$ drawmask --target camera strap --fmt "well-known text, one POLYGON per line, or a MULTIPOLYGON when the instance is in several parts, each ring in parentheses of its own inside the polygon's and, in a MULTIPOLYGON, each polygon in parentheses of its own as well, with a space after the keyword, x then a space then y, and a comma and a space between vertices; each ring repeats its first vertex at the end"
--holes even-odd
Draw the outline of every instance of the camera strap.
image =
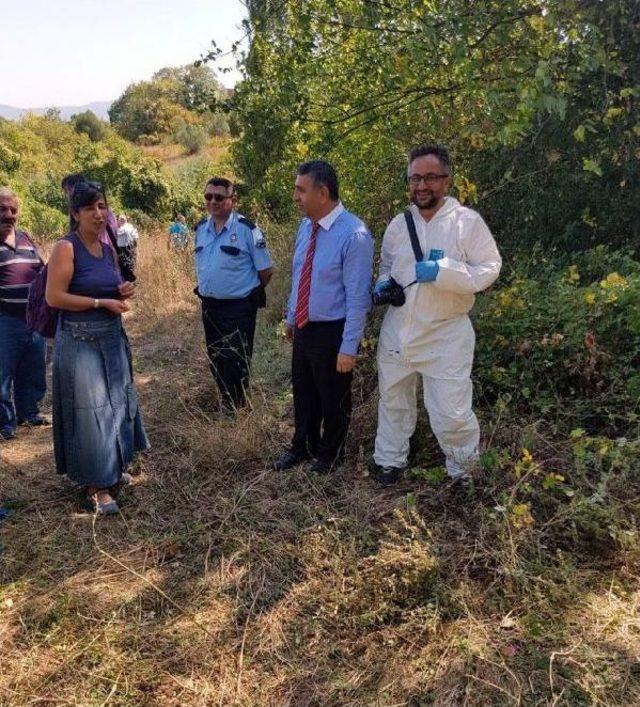
POLYGON ((420 262, 425 258, 421 248, 419 241, 413 216, 409 208, 404 211, 405 220, 408 229, 412 247, 416 261, 420 262))

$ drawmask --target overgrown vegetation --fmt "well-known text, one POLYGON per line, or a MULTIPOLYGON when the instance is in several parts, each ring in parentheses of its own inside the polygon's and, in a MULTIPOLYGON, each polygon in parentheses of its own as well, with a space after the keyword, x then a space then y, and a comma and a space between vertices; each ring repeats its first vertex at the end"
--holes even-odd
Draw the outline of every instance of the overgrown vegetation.
POLYGON ((371 339, 367 344, 354 387, 356 406, 346 465, 335 477, 313 477, 305 466, 286 474, 270 473, 267 464, 290 438, 291 414, 287 347, 277 337, 293 227, 264 226, 279 265, 267 312, 261 313, 254 365, 253 408, 232 419, 216 416, 214 392, 205 360, 189 261, 159 248, 153 235, 142 235, 139 297, 129 326, 143 407, 154 446, 132 488, 122 492, 123 516, 105 522, 77 513, 78 497, 54 475, 48 431, 24 430, 11 448, 2 447, 2 490, 16 514, 2 526, 4 549, 0 571, 0 702, 13 705, 44 703, 144 705, 172 704, 291 705, 630 705, 640 701, 640 656, 638 518, 640 500, 638 426, 634 405, 617 404, 615 380, 632 364, 635 325, 626 298, 638 285, 638 262, 596 250, 573 267, 546 260, 548 286, 531 285, 537 261, 513 265, 502 287, 484 296, 475 319, 479 332, 476 376, 485 446, 475 491, 466 496, 443 478, 440 455, 422 414, 408 478, 396 488, 380 492, 366 473, 376 419, 371 339), (591 394, 603 419, 584 421, 591 394), (620 335, 605 326, 612 314, 620 335), (569 375, 573 391, 558 387, 569 375))
POLYGON ((449 146, 455 152, 457 193, 464 202, 478 204, 497 234, 509 245, 557 247, 574 251, 600 243, 638 246, 640 215, 640 6, 637 0, 511 0, 507 2, 334 0, 250 0, 247 32, 252 42, 242 61, 247 77, 236 89, 234 104, 244 137, 234 145, 238 169, 261 208, 277 216, 291 214, 290 181, 298 161, 323 155, 335 163, 342 178, 345 199, 375 230, 381 229, 404 201, 404 158, 410 146, 433 139, 449 146))
POLYGON ((188 145, 189 152, 197 152, 204 146, 207 137, 214 136, 219 137, 229 135, 229 123, 219 108, 220 101, 224 99, 225 90, 218 82, 208 66, 191 64, 183 67, 171 67, 162 69, 154 74, 151 80, 130 85, 114 103, 109 111, 110 120, 119 133, 131 141, 150 145, 175 141, 188 145), (196 135, 202 135, 202 139, 194 139, 196 135))
POLYGON ((90 109, 79 114, 72 115, 70 121, 73 125, 74 129, 79 133, 85 133, 91 141, 96 142, 104 138, 106 131, 106 124, 97 117, 90 109))
POLYGON ((640 378, 640 264, 627 253, 599 246, 572 259, 572 265, 549 258, 541 250, 517 258, 503 275, 500 290, 490 298, 483 298, 475 315, 478 339, 492 344, 480 347, 476 362, 479 395, 486 405, 506 405, 511 417, 545 419, 559 435, 567 434, 577 426, 594 433, 615 437, 635 432, 639 420, 640 378))
POLYGON ((176 75, 159 72, 155 86, 131 87, 120 108, 132 111, 131 138, 161 144, 136 148, 109 128, 91 134, 91 119, 64 124, 54 115, 0 123, 0 181, 8 181, 24 196, 24 224, 37 234, 57 235, 65 229, 59 177, 78 169, 106 183, 118 208, 136 209, 139 220, 168 217, 173 209, 197 216, 202 185, 213 172, 237 172, 246 184, 242 208, 261 220, 278 267, 259 321, 251 408, 230 419, 217 414, 213 387, 205 361, 189 255, 159 249, 160 231, 142 233, 137 308, 129 322, 141 397, 154 448, 133 488, 122 492, 123 516, 103 523, 79 514, 77 496, 54 475, 48 432, 24 429, 13 446, 0 448, 2 493, 16 513, 2 528, 5 548, 0 569, 0 701, 7 704, 232 705, 634 705, 640 703, 640 555, 638 542, 640 503, 640 264, 638 260, 638 45, 640 9, 636 0, 478 3, 411 0, 250 0, 244 80, 236 91, 234 166, 226 162, 224 141, 193 157, 165 141, 178 125, 186 151, 198 153, 202 117, 210 94, 176 95, 176 75), (292 411, 288 348, 278 337, 295 225, 289 221, 292 172, 298 160, 323 155, 338 165, 345 204, 365 217, 377 233, 406 200, 402 175, 406 147, 425 139, 443 140, 455 149, 458 197, 478 206, 497 236, 506 263, 497 286, 479 297, 473 316, 478 338, 473 381, 484 444, 474 489, 466 492, 447 482, 438 448, 421 411, 407 476, 397 487, 379 491, 367 475, 376 423, 375 352, 380 312, 372 315, 354 383, 355 410, 345 466, 333 477, 314 478, 305 466, 280 476, 267 464, 291 438, 292 411), (136 122, 150 104, 154 128, 136 122))
POLYGON ((65 202, 60 186, 62 176, 72 172, 80 172, 106 186, 111 208, 115 211, 126 210, 137 224, 147 227, 156 222, 165 222, 178 212, 185 213, 195 224, 202 211, 202 186, 220 164, 220 154, 227 150, 227 142, 216 144, 198 158, 197 178, 189 178, 193 170, 181 168, 169 169, 163 162, 121 137, 107 125, 82 114, 66 123, 53 114, 45 117, 30 115, 17 122, 0 120, 0 183, 14 188, 22 199, 21 225, 38 238, 51 239, 64 234, 68 221, 65 202), (209 150, 216 156, 212 159, 208 155, 209 150))

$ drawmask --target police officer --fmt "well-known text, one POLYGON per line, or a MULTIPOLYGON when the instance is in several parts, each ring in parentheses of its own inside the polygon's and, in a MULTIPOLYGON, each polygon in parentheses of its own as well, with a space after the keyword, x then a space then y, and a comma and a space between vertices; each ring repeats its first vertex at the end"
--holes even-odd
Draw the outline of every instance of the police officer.
POLYGON ((253 223, 235 211, 236 197, 234 186, 227 178, 214 177, 206 183, 204 196, 209 217, 202 220, 195 228, 195 256, 197 279, 196 292, 202 301, 202 314, 208 357, 212 373, 220 391, 224 407, 235 408, 245 404, 253 346, 257 309, 266 305, 265 288, 272 276, 272 263, 262 231, 253 223))

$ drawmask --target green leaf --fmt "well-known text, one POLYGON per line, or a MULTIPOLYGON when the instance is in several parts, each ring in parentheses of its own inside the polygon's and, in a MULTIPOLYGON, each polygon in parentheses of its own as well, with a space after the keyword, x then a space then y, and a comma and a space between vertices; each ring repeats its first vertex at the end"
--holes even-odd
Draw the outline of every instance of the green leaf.
POLYGON ((584 125, 579 125, 575 130, 573 133, 574 138, 579 142, 584 142, 585 140, 585 135, 586 131, 584 125))
POLYGON ((598 162, 590 158, 583 158, 583 170, 586 171, 591 172, 601 177, 602 175, 602 170, 598 162))

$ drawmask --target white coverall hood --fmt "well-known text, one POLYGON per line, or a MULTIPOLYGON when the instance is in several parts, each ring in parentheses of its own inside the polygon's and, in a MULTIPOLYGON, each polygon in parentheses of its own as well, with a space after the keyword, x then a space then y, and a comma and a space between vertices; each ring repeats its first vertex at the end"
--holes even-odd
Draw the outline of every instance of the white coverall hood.
MULTIPOLYGON (((461 205, 455 198, 447 197, 444 204, 428 223, 414 204, 410 206, 425 261, 433 248, 444 253, 438 259, 439 271, 435 282, 414 284, 405 289, 406 303, 401 307, 388 307, 379 337, 378 360, 380 398, 378 431, 374 459, 379 466, 405 467, 411 438, 416 424, 416 386, 418 373, 423 377, 424 396, 431 426, 446 456, 449 475, 463 475, 478 455, 479 427, 471 407, 472 397, 471 375, 475 337, 468 314, 474 303, 474 294, 488 288, 498 276, 502 262, 495 241, 479 213, 461 205)), ((379 281, 391 276, 403 286, 415 281, 415 259, 404 215, 399 213, 390 223, 383 239, 379 281)))

